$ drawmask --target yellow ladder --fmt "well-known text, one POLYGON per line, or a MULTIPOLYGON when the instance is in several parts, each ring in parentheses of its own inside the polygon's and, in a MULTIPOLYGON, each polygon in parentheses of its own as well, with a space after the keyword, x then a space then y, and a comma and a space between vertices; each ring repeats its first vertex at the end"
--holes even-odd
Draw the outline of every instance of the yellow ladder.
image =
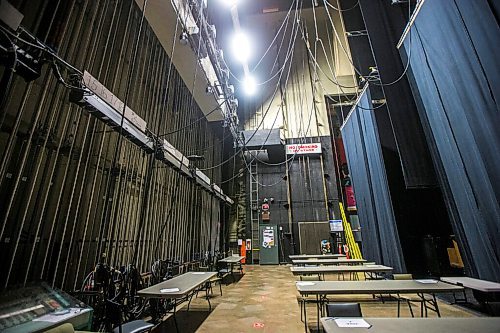
POLYGON ((349 248, 350 257, 353 259, 362 259, 362 255, 358 245, 354 239, 350 223, 348 223, 345 213, 343 204, 339 203, 341 215, 342 217, 343 225, 346 241, 347 244, 349 248))

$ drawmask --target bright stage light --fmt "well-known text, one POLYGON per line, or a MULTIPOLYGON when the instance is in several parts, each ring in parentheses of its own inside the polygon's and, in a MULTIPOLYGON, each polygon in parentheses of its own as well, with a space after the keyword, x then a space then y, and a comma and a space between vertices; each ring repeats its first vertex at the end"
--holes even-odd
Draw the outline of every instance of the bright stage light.
POLYGON ((234 7, 232 6, 238 5, 236 4, 240 1, 238 0, 219 0, 219 2, 221 2, 225 5, 229 7, 234 7))
POLYGON ((243 82, 243 84, 244 92, 248 95, 254 95, 257 89, 257 85, 255 79, 251 76, 246 76, 243 82))
POLYGON ((247 62, 251 55, 251 52, 250 41, 246 34, 242 32, 238 32, 233 36, 231 44, 233 54, 236 59, 237 60, 242 63, 247 62))

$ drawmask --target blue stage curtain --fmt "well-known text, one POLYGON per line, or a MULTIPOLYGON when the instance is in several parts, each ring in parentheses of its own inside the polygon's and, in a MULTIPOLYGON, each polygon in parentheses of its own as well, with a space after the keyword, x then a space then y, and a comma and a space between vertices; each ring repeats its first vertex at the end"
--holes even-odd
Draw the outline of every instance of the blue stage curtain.
POLYGON ((366 259, 393 267, 395 272, 405 272, 405 266, 391 200, 374 112, 369 91, 366 88, 346 120, 341 130, 346 152, 351 179, 353 184, 360 225, 362 230, 363 246, 363 255, 366 259))
POLYGON ((468 275, 494 281, 500 281, 500 119, 499 105, 500 101, 500 29, 498 23, 498 7, 486 0, 429 0, 424 2, 411 30, 411 40, 407 37, 400 51, 404 62, 410 56, 409 77, 426 135, 444 192, 454 231, 458 239, 468 275))

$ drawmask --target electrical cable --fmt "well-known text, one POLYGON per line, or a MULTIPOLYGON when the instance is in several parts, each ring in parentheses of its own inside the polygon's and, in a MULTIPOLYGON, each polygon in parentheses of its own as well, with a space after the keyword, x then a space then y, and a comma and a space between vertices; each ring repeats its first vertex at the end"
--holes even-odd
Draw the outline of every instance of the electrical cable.
MULTIPOLYGON (((328 76, 324 72, 321 67, 318 63, 316 58, 315 56, 310 49, 310 45, 309 47, 307 40, 308 40, 307 33, 306 35, 302 29, 301 30, 303 39, 306 44, 306 47, 315 65, 319 70, 322 73, 328 78, 328 76)), ((385 102, 380 105, 376 107, 372 108, 367 108, 360 106, 356 106, 364 110, 375 110, 382 107, 387 104, 385 102)), ((324 86, 321 80, 318 80, 319 83, 323 90, 328 91, 324 86)), ((337 84, 342 92, 346 95, 347 95, 343 89, 343 85, 337 84)), ((337 101, 327 94, 326 97, 335 102, 337 102, 337 101)), ((359 96, 359 94, 357 90, 356 93, 356 99, 353 100, 356 100, 359 96)), ((335 80, 331 82, 335 83, 335 80)), ((321 39, 318 40, 321 41, 321 39)), ((326 54, 326 49, 325 52, 326 54)))
POLYGON ((58 60, 66 66, 72 70, 77 73, 82 74, 79 70, 67 62, 54 51, 52 49, 45 45, 21 26, 19 29, 27 35, 37 43, 37 45, 20 37, 20 34, 13 33, 7 29, 0 25, 0 29, 14 37, 18 40, 24 43, 29 46, 39 49, 47 53, 58 60))
POLYGON ((11 68, 6 67, 8 71, 9 69, 9 75, 7 81, 5 85, 4 93, 1 99, 0 104, 0 112, 4 109, 7 98, 8 93, 12 84, 14 74, 16 70, 17 61, 18 61, 16 48, 14 43, 7 33, 6 33, 2 30, 0 30, 7 40, 11 45, 12 50, 7 50, 7 52, 12 52, 13 54, 13 62, 11 68))
MULTIPOLYGON (((298 151, 295 151, 291 158, 287 159, 286 158, 284 162, 276 163, 268 163, 261 161, 248 150, 247 150, 249 154, 253 156, 253 158, 251 162, 250 160, 250 164, 257 159, 258 160, 262 163, 268 165, 279 166, 277 165, 287 164, 290 162, 292 163, 290 167, 287 166, 287 170, 289 171, 293 165, 293 162, 296 156, 298 151)), ((244 162, 251 178, 259 185, 265 187, 271 187, 276 185, 282 182, 283 178, 276 182, 271 184, 264 184, 260 183, 257 179, 255 179, 251 173, 249 166, 249 165, 244 157, 244 162)), ((303 134, 304 135, 302 139, 303 143, 306 137, 306 136, 309 131, 312 119, 312 117, 314 110, 314 98, 313 98, 310 115, 309 117, 308 124, 307 128, 303 134)), ((288 76, 287 78, 286 82, 287 80, 288 82, 288 76)), ((314 96, 314 91, 313 94, 314 96)), ((267 137, 266 140, 267 142, 267 137)))
MULTIPOLYGON (((291 161, 296 157, 296 152, 290 159, 286 159, 284 162, 276 163, 269 163, 262 161, 252 154, 246 147, 243 142, 242 148, 228 159, 223 164, 233 158, 238 154, 244 149, 253 157, 252 161, 250 163, 257 159, 262 163, 268 165, 273 165, 275 166, 287 163, 291 161)), ((296 38, 300 24, 299 25, 300 19, 300 13, 297 19, 297 14, 300 11, 296 11, 296 17, 297 27, 294 34, 292 49, 293 51, 294 47, 296 38)), ((253 133, 248 140, 250 140, 256 133, 258 129, 262 124, 270 108, 268 107, 260 123, 257 128, 253 133)), ((276 94, 279 85, 279 81, 271 98, 272 100, 276 94)), ((268 139, 271 132, 270 130, 264 143, 262 144, 260 150, 264 146, 268 139)), ((309 119, 309 123, 306 134, 309 130, 312 117, 312 111, 309 119)), ((287 76, 286 83, 288 80, 291 68, 291 61, 290 64, 287 76)), ((279 182, 270 185, 260 184, 258 185, 267 186, 273 186, 279 183, 279 182)), ((239 173, 228 180, 227 181, 231 180, 235 178, 241 173, 239 173)), ((277 116, 279 113, 278 109, 277 116)), ((277 118, 276 115, 275 122, 277 118)), ((205 170, 204 168, 200 170, 205 170)), ((246 159, 245 162, 246 165, 246 159)), ((248 170, 248 164, 247 167, 248 170)))
MULTIPOLYGON (((278 36, 284 25, 286 23, 282 38, 277 53, 279 54, 286 36, 287 26, 288 28, 289 17, 294 4, 296 4, 297 9, 297 0, 293 0, 289 10, 286 16, 268 48, 255 67, 250 71, 253 73, 268 52, 278 36)), ((286 66, 286 62, 285 60, 283 66, 275 73, 265 80, 261 82, 256 83, 257 86, 263 85, 271 81, 283 71, 286 66)), ((243 83, 245 81, 237 77, 230 69, 230 68, 223 57, 222 60, 228 70, 230 75, 239 83, 243 83)), ((270 71, 271 74, 275 68, 277 61, 277 57, 274 61, 270 71)), ((292 33, 296 23, 296 20, 295 19, 291 29, 292 33)), ((287 56, 289 53, 287 51, 287 56)))
MULTIPOLYGON (((313 59, 315 63, 315 67, 319 68, 320 72, 332 82, 338 85, 343 94, 347 95, 342 88, 348 88, 339 84, 335 81, 329 78, 318 63, 316 59, 315 55, 313 55, 306 40, 306 45, 309 51, 309 53, 313 59)), ((321 39, 316 38, 315 47, 317 42, 320 43, 328 65, 333 77, 335 77, 333 70, 329 62, 324 45, 321 39)), ((380 105, 372 108, 366 108, 359 105, 356 106, 364 110, 375 110, 382 107, 386 105, 386 101, 380 105)), ((410 62, 408 61, 404 72, 397 80, 392 82, 386 85, 392 85, 401 80, 406 73, 408 66, 410 62)), ((338 34, 330 18, 330 23, 337 37, 338 34)), ((367 80, 367 82, 375 85, 379 85, 375 81, 371 81, 367 80)), ((326 97, 335 102, 338 102, 329 95, 326 97)), ((408 15, 411 16, 411 5, 408 6, 409 10, 408 15)), ((354 70, 357 70, 352 63, 352 61, 347 54, 349 60, 353 66, 354 70)), ((322 88, 326 90, 320 79, 319 82, 322 88)), ((304 33, 301 29, 303 38, 306 38, 304 33)), ((356 100, 359 96, 358 91, 356 93, 356 100)), ((340 44, 341 42, 339 39, 338 41, 340 44)), ((365 80, 367 79, 362 76, 365 80)))
MULTIPOLYGON (((190 100, 189 109, 193 108, 192 107, 197 78, 198 69, 201 65, 199 62, 199 54, 200 54, 202 38, 199 38, 197 49, 195 53, 196 57, 196 63, 194 77, 191 92, 191 96, 190 100)), ((186 1, 186 6, 184 19, 181 23, 183 26, 183 31, 187 31, 185 24, 188 14, 190 10, 191 1, 186 1)), ((200 23, 202 13, 201 9, 195 23, 200 23)), ((179 11, 174 2, 170 1, 178 14, 179 11)), ((162 133, 161 137, 167 135, 175 133, 181 130, 176 130, 171 133, 163 134, 162 133)), ((192 125, 190 124, 182 128, 186 128, 192 125)), ((209 114, 215 111, 217 109, 213 109, 209 114)), ((175 34, 174 39, 178 37, 175 34)), ((173 55, 171 60, 173 62, 173 55)), ((200 0, 200 3, 204 0, 200 0)), ((223 101, 224 103, 227 99, 223 101)))
MULTIPOLYGON (((192 92, 191 97, 191 101, 190 106, 191 108, 192 104, 194 98, 194 94, 195 86, 197 75, 198 66, 197 66, 195 70, 195 75, 194 79, 192 92)), ((201 44, 202 38, 199 38, 198 48, 196 54, 199 67, 203 67, 200 62, 199 56, 201 47, 201 44)), ((196 23, 200 22, 202 18, 202 4, 204 0, 200 0, 199 8, 199 14, 196 23)), ((226 95, 226 97, 224 101, 222 101, 228 104, 227 106, 229 110, 230 108, 231 110, 231 105, 229 105, 229 97, 227 97, 226 93, 226 91, 224 91, 224 95, 226 95)), ((187 18, 187 13, 186 11, 186 16, 185 21, 187 18)), ((202 23, 206 24, 206 21, 202 23)), ((175 8, 175 4, 172 3, 174 6, 175 8)), ((190 3, 189 1, 186 3, 190 3)), ((207 80, 208 78, 206 74, 207 80)), ((227 68, 227 63, 226 66, 227 68)))
MULTIPOLYGON (((338 62, 338 54, 334 56, 333 43, 333 42, 330 36, 330 32, 328 28, 328 24, 325 20, 325 29, 327 33, 328 43, 330 51, 331 58, 333 63, 337 60, 338 62)), ((337 92, 338 99, 339 100, 334 102, 336 103, 341 103, 342 101, 342 95, 350 102, 355 100, 355 96, 351 99, 341 87, 340 86, 337 92)), ((331 72, 333 77, 335 77, 332 67, 331 72)), ((354 75, 352 76, 354 82, 356 81, 354 75)), ((328 57, 324 49, 325 57, 329 58, 328 57)), ((356 91, 358 90, 358 87, 355 87, 356 91)), ((336 64, 335 67, 337 67, 336 64)))
MULTIPOLYGON (((273 186, 278 184, 283 180, 279 180, 279 181, 272 184, 262 184, 257 181, 250 172, 249 173, 250 175, 253 179, 253 181, 264 187, 269 186, 273 186)), ((309 118, 309 122, 308 127, 305 133, 304 132, 305 136, 309 129, 311 123, 313 108, 314 108, 314 104, 313 104, 310 117, 309 118)), ((315 47, 316 47, 318 41, 319 41, 326 56, 326 51, 322 42, 322 41, 317 38, 316 40, 315 47)), ((317 77, 317 69, 321 68, 317 63, 316 59, 314 59, 315 61, 315 74, 317 77)), ((249 166, 245 158, 244 161, 247 170, 250 171, 249 166)), ((238 174, 231 178, 232 179, 233 179, 237 176, 239 176, 243 173, 239 172, 238 174)), ((333 75, 333 71, 330 64, 329 65, 330 69, 333 75)), ((317 32, 317 24, 315 20, 315 27, 317 32)), ((250 163, 252 163, 255 159, 255 155, 254 158, 250 163)), ((308 52, 310 52, 310 48, 308 46, 308 52)), ((295 158, 295 153, 293 157, 292 159, 295 158)), ((321 84, 322 88, 324 89, 323 85, 321 84)), ((249 150, 248 152, 253 156, 250 152, 249 150)), ((315 56, 311 54, 311 56, 313 56, 314 57, 315 56)), ((278 165, 280 164, 282 163, 278 163, 278 165)), ((316 50, 315 53, 316 55, 316 50)))
POLYGON ((83 92, 84 97, 85 96, 90 96, 94 94, 89 92, 87 89, 80 87, 75 86, 68 83, 63 78, 58 65, 54 58, 51 64, 51 66, 54 74, 59 83, 63 84, 63 86, 69 89, 75 90, 83 92))
MULTIPOLYGON (((380 82, 380 83, 375 82, 372 84, 379 86, 391 86, 399 82, 406 74, 409 68, 411 60, 412 48, 412 30, 411 28, 408 32, 409 40, 409 46, 408 59, 403 71, 401 75, 396 79, 391 82, 387 83, 382 83, 381 78, 379 78, 380 82)), ((410 22, 411 16, 411 0, 408 0, 408 19, 410 22)))
MULTIPOLYGON (((276 113, 276 116, 264 141, 259 150, 262 149, 269 138, 270 135, 278 117, 279 113, 282 109, 284 103, 282 95, 280 105, 276 113)), ((251 163, 256 160, 266 165, 271 166, 278 166, 287 163, 287 159, 283 162, 275 163, 270 163, 260 160, 257 156, 253 155, 251 151, 247 149, 243 142, 243 147, 245 147, 245 149, 253 158, 251 163)), ((295 48, 295 44, 297 36, 297 28, 294 35, 294 38, 290 40, 289 51, 291 48, 292 52, 292 58, 294 53, 295 48), (291 43, 293 40, 293 44, 291 43)), ((287 77, 285 80, 285 86, 287 85, 291 68, 292 62, 290 62, 290 64, 288 72, 287 77)), ((287 57, 284 61, 285 65, 288 59, 287 57)), ((281 85, 281 81, 276 84, 281 85)), ((279 57, 279 53, 278 55, 277 59, 279 57)), ((299 23, 297 20, 297 24, 299 23)))
MULTIPOLYGON (((279 69, 272 76, 265 80, 256 84, 258 86, 263 85, 269 82, 275 78, 279 73, 285 69, 287 61, 292 50, 294 49, 290 49, 290 41, 289 44, 289 48, 286 54, 285 60, 283 62, 283 66, 279 69)), ((287 20, 284 32, 280 42, 280 44, 276 53, 279 55, 283 46, 283 44, 287 35, 287 30, 289 21, 290 11, 287 14, 287 20)), ((298 25, 297 18, 297 11, 294 16, 293 22, 290 31, 292 34, 297 23, 298 25)), ((276 57, 268 73, 272 73, 275 68, 278 61, 279 57, 276 57)), ((290 10, 293 8, 294 2, 296 5, 296 10, 298 2, 294 0, 291 5, 290 10)), ((276 34, 275 38, 279 35, 279 30, 276 34)), ((268 51, 266 49, 266 54, 268 51)), ((295 45, 295 41, 293 45, 295 45)))
MULTIPOLYGON (((275 78, 277 76, 284 70, 286 66, 286 62, 284 62, 283 66, 268 78, 261 82, 256 83, 257 87, 265 84, 269 82, 275 78)), ((242 79, 238 78, 230 68, 228 64, 226 63, 224 58, 222 58, 222 60, 225 65, 228 69, 229 70, 229 74, 240 84, 244 82, 244 79, 242 79)), ((286 36, 286 27, 278 49, 277 53, 280 53, 282 46, 286 36)), ((270 73, 272 73, 276 64, 277 60, 276 58, 271 68, 270 73)), ((295 24, 295 20, 291 29, 293 31, 295 24)), ((255 67, 252 71, 252 74, 255 70, 255 67)), ((279 35, 277 34, 276 33, 275 38, 279 35)), ((288 25, 288 20, 286 26, 287 27, 288 25)), ((288 56, 289 52, 287 52, 288 56)), ((294 0, 295 3, 296 0, 294 0)))
MULTIPOLYGON (((271 187, 276 185, 282 182, 283 178, 276 182, 271 184, 264 184, 260 183, 257 179, 254 178, 250 171, 249 165, 244 158, 244 162, 246 166, 247 171, 249 171, 249 175, 253 180, 255 182, 259 185, 263 187, 271 187)), ((287 159, 286 158, 284 162, 282 162, 275 164, 268 164, 271 165, 279 165, 287 163, 291 163, 292 164, 288 167, 287 165, 287 170, 290 171, 290 170, 293 166, 293 162, 298 154, 298 150, 296 150, 292 156, 291 158, 287 159)), ((312 118, 312 116, 314 105, 314 100, 312 103, 311 112, 309 118, 308 126, 302 138, 301 138, 303 143, 304 142, 306 137, 305 136, 309 130, 312 118)), ((250 161, 250 164, 253 163, 254 160, 250 161)))
MULTIPOLYGON (((28 35, 28 36, 34 40, 37 44, 35 44, 22 38, 19 34, 15 34, 7 29, 0 25, 0 31, 4 33, 5 36, 10 35, 16 39, 29 46, 40 50, 49 54, 53 59, 53 64, 56 64, 55 60, 59 61, 66 67, 70 69, 80 76, 84 75, 82 72, 67 62, 51 49, 45 45, 42 44, 38 39, 27 32, 24 28, 20 27, 21 31, 28 35)), ((68 84, 62 80, 62 76, 60 76, 60 72, 58 68, 54 72, 58 77, 58 81, 62 83, 67 87, 74 89, 81 90, 81 88, 79 87, 72 86, 68 84)), ((17 52, 16 55, 17 58, 17 52)))
POLYGON ((345 9, 338 8, 329 3, 327 0, 325 0, 325 4, 329 7, 339 12, 346 12, 351 10, 355 8, 359 5, 359 0, 354 4, 351 8, 345 9))
POLYGON ((187 153, 186 151, 186 155, 190 155, 195 154, 199 152, 203 152, 209 149, 210 148, 215 147, 215 146, 220 144, 225 140, 231 136, 232 136, 232 133, 230 131, 226 134, 223 134, 223 136, 221 139, 214 141, 214 144, 197 149, 191 150, 190 149, 187 153))
MULTIPOLYGON (((288 23, 292 8, 297 0, 293 0, 288 11, 286 16, 278 30, 270 44, 260 59, 257 63, 253 68, 251 72, 254 72, 258 67, 265 57, 273 45, 286 22, 286 26, 288 26, 288 23)), ((285 29, 284 36, 287 29, 285 26, 285 29)))
POLYGON ((160 137, 160 138, 166 136, 177 133, 192 126, 193 125, 204 119, 207 119, 207 117, 216 111, 219 110, 223 103, 224 104, 227 100, 228 99, 224 99, 223 101, 219 103, 216 107, 206 114, 190 123, 182 127, 177 129, 170 132, 165 133, 157 136, 160 137))
MULTIPOLYGON (((213 166, 205 168, 201 168, 198 170, 202 171, 211 170, 219 167, 225 164, 229 161, 235 156, 239 154, 239 153, 243 151, 243 150, 244 145, 242 148, 237 151, 237 152, 227 159, 213 166)), ((261 121, 253 133, 248 139, 249 140, 254 137, 260 127, 263 123, 268 112, 271 106, 271 103, 266 110, 263 117, 261 121)), ((275 89, 274 90, 271 99, 272 97, 273 99, 277 92, 278 88, 279 85, 277 84, 275 89)), ((283 71, 280 75, 280 79, 283 73, 283 71)))
MULTIPOLYGON (((245 142, 242 142, 242 148, 237 151, 237 152, 227 159, 221 162, 216 165, 210 167, 198 169, 201 171, 211 170, 219 167, 225 164, 229 161, 235 156, 237 155, 244 150, 245 146, 245 142)), ((248 141, 252 139, 256 134, 258 130, 262 125, 270 109, 271 105, 272 104, 269 104, 259 124, 252 134, 248 139, 245 139, 248 141)), ((275 88, 271 97, 271 101, 276 95, 277 91, 279 87, 279 80, 278 79, 278 83, 275 88)), ((298 31, 298 27, 295 32, 295 36, 294 40, 296 39, 296 35, 298 31)), ((291 68, 291 64, 290 63, 288 74, 289 74, 291 68)), ((280 80, 283 73, 283 71, 280 75, 280 80)))
MULTIPOLYGON (((380 81, 380 83, 375 85, 383 86, 392 85, 398 82, 403 78, 406 73, 409 66, 410 61, 410 57, 408 57, 408 62, 403 72, 398 79, 388 83, 382 83, 380 79, 372 80, 370 78, 363 76, 354 64, 347 51, 342 43, 339 35, 334 25, 333 20, 330 13, 326 7, 326 0, 322 0, 325 4, 325 10, 335 35, 344 53, 351 64, 354 70, 360 77, 366 81, 370 82, 375 81, 380 81)), ((409 19, 411 16, 411 1, 408 1, 409 15, 409 19)))
MULTIPOLYGON (((319 69, 320 72, 331 82, 340 88, 351 89, 358 89, 358 86, 346 86, 339 83, 334 79, 331 78, 326 74, 317 61, 316 56, 312 53, 310 45, 308 41, 308 36, 304 32, 302 28, 301 29, 302 38, 304 41, 307 49, 311 57, 315 64, 319 69)), ((327 64, 332 72, 334 78, 336 77, 333 73, 333 69, 332 69, 325 50, 325 56, 327 63, 327 64)), ((322 43, 321 39, 317 38, 315 42, 315 44, 320 41, 322 45, 322 43)))
MULTIPOLYGON (((177 197, 179 190, 181 176, 179 174, 176 180, 175 191, 171 196, 170 201, 170 205, 169 210, 166 217, 159 234, 157 237, 155 249, 153 253, 155 258, 159 257, 158 256, 158 252, 160 241, 166 226, 170 220, 174 205, 173 204, 177 197)), ((218 106, 202 117, 199 118, 193 122, 180 128, 170 132, 158 136, 161 137, 180 132, 181 131, 204 119, 209 115, 219 109, 222 104, 228 100, 224 99, 218 106)), ((193 87, 191 93, 191 97, 189 107, 190 111, 191 110, 194 98, 194 90, 197 78, 198 65, 195 69, 193 84, 193 87)), ((197 66, 198 64, 202 38, 199 38, 198 48, 196 53, 197 61, 197 66)), ((201 19, 202 11, 200 11, 197 22, 201 19)), ((188 12, 186 9, 186 14, 184 22, 187 18, 188 12)), ((184 155, 182 155, 181 164, 183 164, 184 155)), ((173 63, 173 53, 172 55, 171 64, 173 63)), ((174 40, 177 38, 176 33, 174 36, 174 40)))

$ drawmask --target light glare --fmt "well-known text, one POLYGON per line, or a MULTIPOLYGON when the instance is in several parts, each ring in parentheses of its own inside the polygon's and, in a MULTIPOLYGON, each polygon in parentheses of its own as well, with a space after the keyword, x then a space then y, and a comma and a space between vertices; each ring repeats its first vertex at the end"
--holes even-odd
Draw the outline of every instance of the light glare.
POLYGON ((235 6, 238 2, 238 0, 218 0, 221 2, 225 5, 230 7, 235 6))
POLYGON ((247 36, 242 32, 238 32, 233 36, 232 43, 232 48, 233 54, 237 61, 244 63, 250 58, 251 52, 250 46, 250 42, 247 36))
POLYGON ((243 82, 243 86, 244 90, 247 95, 254 95, 257 89, 257 85, 255 79, 251 76, 246 76, 243 82))

